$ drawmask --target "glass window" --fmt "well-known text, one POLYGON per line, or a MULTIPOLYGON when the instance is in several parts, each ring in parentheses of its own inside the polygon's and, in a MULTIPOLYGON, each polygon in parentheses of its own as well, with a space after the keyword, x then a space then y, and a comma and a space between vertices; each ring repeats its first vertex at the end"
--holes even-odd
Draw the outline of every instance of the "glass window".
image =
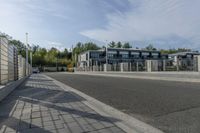
POLYGON ((149 56, 149 52, 142 52, 142 55, 145 56, 149 56))
POLYGON ((127 54, 122 54, 122 58, 129 58, 129 55, 127 54))
POLYGON ((108 53, 108 58, 114 58, 114 54, 112 54, 108 53))
POLYGON ((160 54, 156 53, 152 53, 152 57, 154 58, 158 58, 158 55, 160 54))
POLYGON ((91 58, 99 58, 99 53, 91 53, 91 58))

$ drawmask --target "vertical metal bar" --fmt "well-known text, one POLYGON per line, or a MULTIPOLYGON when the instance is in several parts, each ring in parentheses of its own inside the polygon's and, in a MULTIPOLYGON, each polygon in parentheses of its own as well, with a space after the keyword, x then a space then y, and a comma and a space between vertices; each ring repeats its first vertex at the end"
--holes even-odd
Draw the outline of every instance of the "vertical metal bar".
POLYGON ((25 68, 26 74, 27 77, 28 75, 28 33, 26 33, 26 64, 25 62, 26 66, 25 68))

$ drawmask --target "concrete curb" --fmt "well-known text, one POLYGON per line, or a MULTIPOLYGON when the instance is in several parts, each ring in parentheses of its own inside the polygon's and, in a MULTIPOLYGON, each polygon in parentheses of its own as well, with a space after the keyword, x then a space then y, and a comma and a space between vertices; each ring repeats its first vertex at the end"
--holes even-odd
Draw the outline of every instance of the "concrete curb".
POLYGON ((20 79, 21 80, 14 81, 6 85, 1 87, 0 90, 0 102, 5 98, 15 89, 21 85, 29 76, 25 77, 20 79))
POLYGON ((115 122, 115 124, 126 132, 129 133, 163 133, 162 131, 153 127, 152 126, 145 123, 137 119, 122 112, 114 108, 99 101, 94 98, 87 95, 75 89, 60 82, 46 75, 43 75, 46 77, 51 80, 53 80, 55 84, 56 84, 62 88, 67 91, 71 91, 77 94, 87 100, 82 102, 103 116, 106 116, 114 118, 119 120, 119 122, 115 122))
POLYGON ((120 73, 118 74, 112 74, 108 73, 110 74, 102 73, 80 73, 77 72, 73 74, 87 75, 96 76, 100 76, 115 77, 130 78, 141 79, 145 79, 156 80, 171 81, 185 82, 200 83, 200 79, 188 78, 183 78, 167 77, 160 77, 158 76, 156 77, 152 75, 151 77, 149 76, 144 76, 140 75, 142 76, 127 75, 120 75, 120 73))

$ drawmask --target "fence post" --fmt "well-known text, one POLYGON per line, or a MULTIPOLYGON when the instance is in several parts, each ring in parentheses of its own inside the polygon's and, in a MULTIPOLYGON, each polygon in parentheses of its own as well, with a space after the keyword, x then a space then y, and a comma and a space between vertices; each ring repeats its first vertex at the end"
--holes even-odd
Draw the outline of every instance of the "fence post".
POLYGON ((107 72, 107 64, 104 64, 104 72, 107 72))
POLYGON ((166 60, 163 60, 163 71, 166 71, 166 60))
POLYGON ((146 60, 146 66, 147 72, 151 72, 152 71, 151 68, 152 70, 151 65, 151 60, 146 60))
POLYGON ((178 72, 179 70, 179 58, 177 58, 177 63, 176 66, 178 72))
POLYGON ((120 63, 120 69, 122 73, 124 70, 124 63, 120 63))
POLYGON ((197 71, 200 72, 200 55, 198 56, 197 57, 197 62, 196 60, 197 64, 197 71))

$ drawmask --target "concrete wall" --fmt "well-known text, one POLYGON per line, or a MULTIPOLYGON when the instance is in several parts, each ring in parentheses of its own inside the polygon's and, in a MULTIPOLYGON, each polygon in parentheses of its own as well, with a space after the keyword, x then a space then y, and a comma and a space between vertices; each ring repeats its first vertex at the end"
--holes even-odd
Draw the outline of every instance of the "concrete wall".
MULTIPOLYGON (((20 55, 18 56, 17 48, 13 45, 8 43, 10 42, 5 38, 3 37, 0 37, 0 101, 6 97, 9 94, 26 79, 25 75, 25 59, 20 55), (18 80, 18 74, 20 74, 20 76, 21 80, 18 80), (14 82, 12 81, 17 80, 14 82), (8 83, 9 82, 11 83, 8 83)), ((29 66, 26 68, 31 70, 31 66, 30 65, 26 65, 29 66)), ((29 76, 30 72, 30 70, 28 74, 29 76)))
POLYGON ((111 71, 111 65, 109 64, 104 64, 104 71, 106 71, 104 72, 111 71))
POLYGON ((152 65, 150 64, 152 64, 151 61, 152 60, 146 60, 146 68, 147 72, 151 72, 152 70, 152 65))
POLYGON ((158 71, 159 61, 157 60, 152 60, 151 63, 151 71, 158 71))
POLYGON ((19 79, 22 78, 26 76, 26 71, 25 67, 26 67, 25 61, 25 57, 24 59, 21 55, 18 55, 18 75, 19 79))
POLYGON ((8 78, 9 82, 14 81, 14 49, 13 45, 9 44, 8 47, 8 78))
POLYGON ((18 80, 18 52, 16 47, 14 47, 13 51, 14 57, 13 55, 14 60, 13 58, 14 62, 14 80, 18 80))
POLYGON ((1 38, 0 36, 0 84, 4 84, 8 83, 8 40, 5 38, 1 38))
POLYGON ((22 83, 25 81, 26 77, 25 77, 21 79, 11 83, 5 86, 0 86, 0 101, 7 97, 10 93, 22 83))
POLYGON ((195 56, 194 59, 194 70, 198 72, 200 72, 200 56, 195 56))
POLYGON ((122 72, 129 71, 130 67, 129 69, 129 63, 120 63, 120 71, 122 72))

